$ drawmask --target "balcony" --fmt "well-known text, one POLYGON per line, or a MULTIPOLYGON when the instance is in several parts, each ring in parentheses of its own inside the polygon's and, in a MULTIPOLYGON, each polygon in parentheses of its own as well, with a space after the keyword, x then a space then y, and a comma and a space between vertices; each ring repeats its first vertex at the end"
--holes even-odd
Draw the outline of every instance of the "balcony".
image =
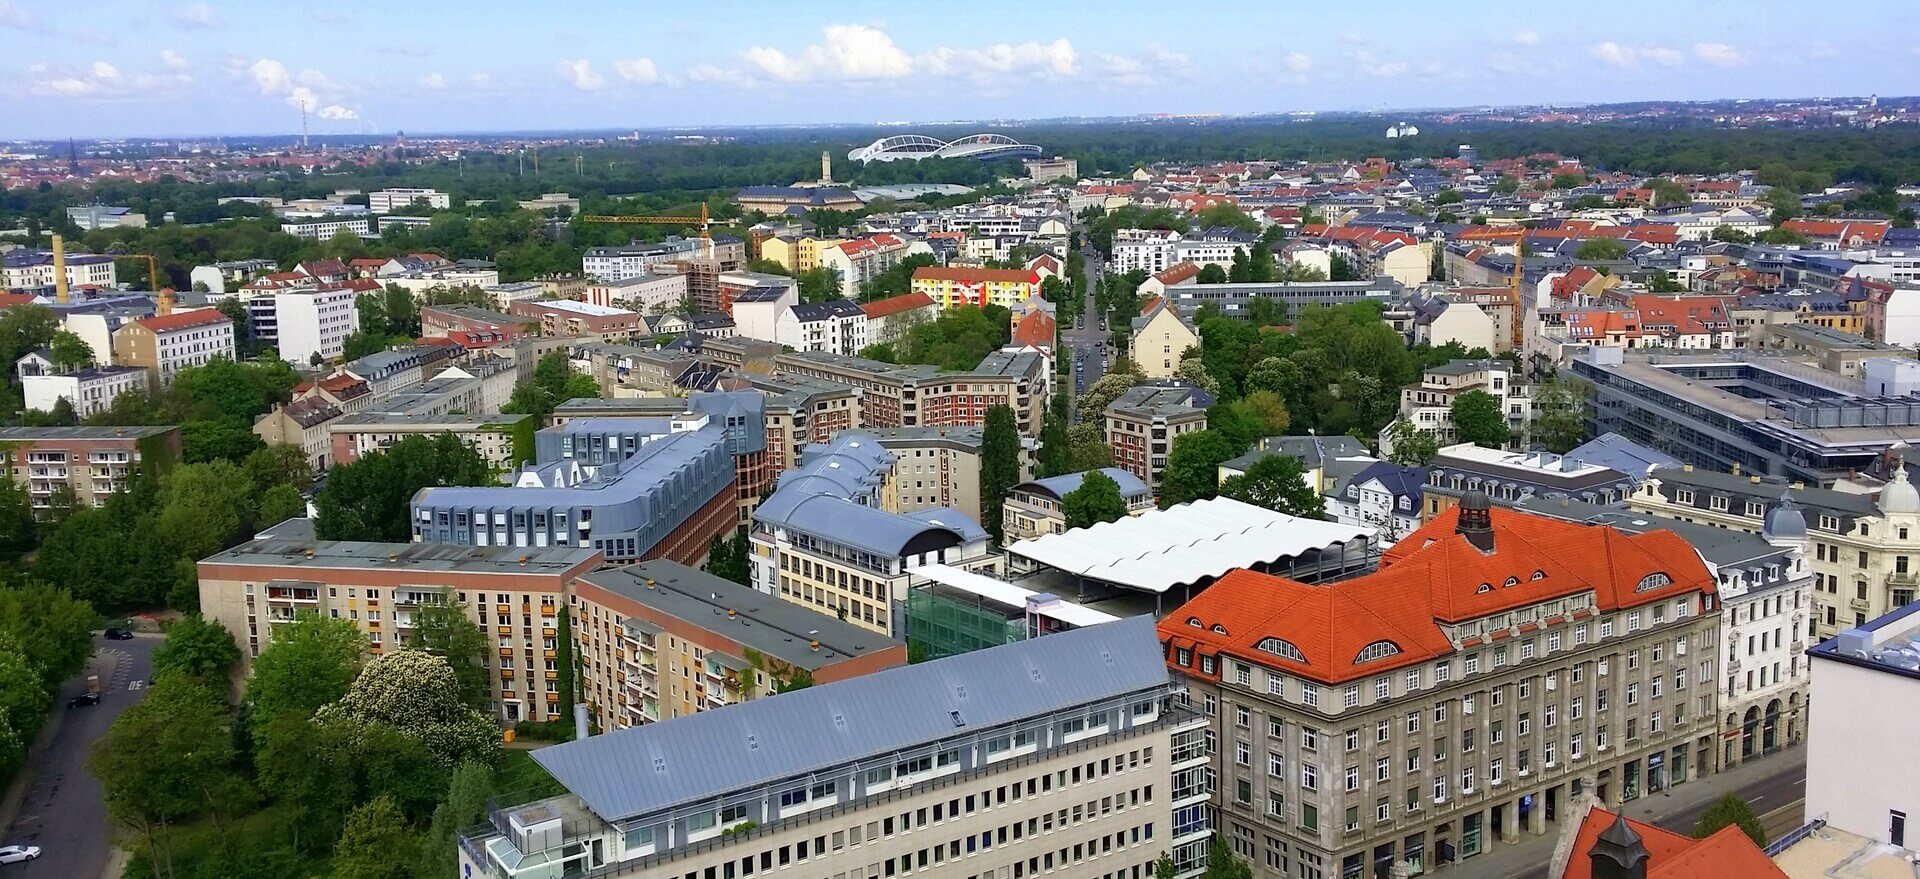
POLYGON ((1849 600, 1849 607, 1857 611, 1865 612, 1871 610, 1871 605, 1869 599, 1860 598, 1856 597, 1849 600))
POLYGON ((1913 588, 1920 587, 1920 572, 1910 571, 1897 571, 1889 572, 1886 577, 1886 581, 1889 586, 1905 588, 1913 588))

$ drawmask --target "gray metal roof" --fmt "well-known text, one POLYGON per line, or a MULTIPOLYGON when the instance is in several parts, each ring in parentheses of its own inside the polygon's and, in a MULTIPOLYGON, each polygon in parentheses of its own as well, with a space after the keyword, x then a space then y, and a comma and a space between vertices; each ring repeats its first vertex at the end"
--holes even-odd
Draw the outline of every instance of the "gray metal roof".
POLYGON ((17 441, 135 439, 177 431, 179 426, 169 425, 147 426, 61 426, 39 427, 0 427, 0 440, 17 441))
MULTIPOLYGON (((388 570, 496 573, 554 574, 595 560, 598 550, 578 547, 483 547, 445 544, 338 541, 312 541, 275 536, 258 538, 202 559, 202 564, 258 564, 299 568, 388 570)), ((278 535, 282 529, 275 528, 263 533, 278 535)))
MULTIPOLYGON (((1059 499, 1079 488, 1090 471, 1085 471, 1032 480, 1014 488, 1029 490, 1039 489, 1059 499)), ((1149 493, 1148 486, 1131 473, 1114 467, 1106 467, 1098 470, 1118 484, 1120 494, 1123 499, 1143 496, 1149 493)))
POLYGON ((657 723, 628 728, 535 751, 533 758, 604 821, 616 822, 955 736, 1165 685, 1169 677, 1151 617, 1136 617, 875 673, 657 723))

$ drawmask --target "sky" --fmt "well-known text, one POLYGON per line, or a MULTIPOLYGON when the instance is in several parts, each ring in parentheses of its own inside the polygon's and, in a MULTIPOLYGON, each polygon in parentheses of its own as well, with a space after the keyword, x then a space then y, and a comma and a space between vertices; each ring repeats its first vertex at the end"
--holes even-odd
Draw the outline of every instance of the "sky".
POLYGON ((500 2, 496 0, 302 3, 153 0, 0 0, 0 138, 297 134, 303 106, 313 133, 463 132, 1006 119, 1158 113, 1241 113, 1656 100, 1920 93, 1920 2, 1857 0, 1837 14, 1774 0, 1618 0, 1605 4, 1372 2, 1362 6, 1301 0, 1140 2, 859 2, 500 2))

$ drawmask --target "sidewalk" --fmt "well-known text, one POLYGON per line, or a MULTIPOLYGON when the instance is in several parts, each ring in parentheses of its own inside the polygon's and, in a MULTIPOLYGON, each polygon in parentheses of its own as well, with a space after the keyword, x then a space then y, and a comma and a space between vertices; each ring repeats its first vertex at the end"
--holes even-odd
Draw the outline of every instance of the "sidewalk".
MULTIPOLYGON (((1743 764, 1728 771, 1692 780, 1654 795, 1641 797, 1619 808, 1631 819, 1656 824, 1695 812, 1729 792, 1740 792, 1771 781, 1784 774, 1797 778, 1804 778, 1806 750, 1803 744, 1781 749, 1772 755, 1743 764)), ((1497 844, 1486 853, 1431 873, 1440 876, 1467 866, 1466 874, 1487 879, 1544 879, 1558 839, 1559 825, 1550 822, 1544 834, 1513 845, 1497 844)), ((1755 810, 1763 816, 1788 804, 1769 800, 1755 810)), ((1691 835, 1689 820, 1686 828, 1668 828, 1691 835)))

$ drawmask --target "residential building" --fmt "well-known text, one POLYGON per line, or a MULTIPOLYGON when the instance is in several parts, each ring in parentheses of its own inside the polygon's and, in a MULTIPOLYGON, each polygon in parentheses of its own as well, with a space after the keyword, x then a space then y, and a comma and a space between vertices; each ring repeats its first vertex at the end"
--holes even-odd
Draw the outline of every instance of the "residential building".
POLYGON ((450 210, 451 203, 449 194, 428 188, 388 188, 388 189, 367 192, 368 210, 374 213, 386 214, 405 211, 412 208, 415 202, 424 202, 427 208, 435 210, 450 210))
MULTIPOLYGON (((737 524, 736 469, 732 451, 740 425, 729 425, 704 413, 690 412, 674 417, 663 436, 626 436, 618 454, 608 449, 600 462, 562 456, 563 436, 537 443, 535 462, 519 469, 508 487, 428 487, 411 500, 415 541, 481 546, 591 546, 612 562, 638 562, 660 557, 691 564, 705 557, 713 537, 732 532, 737 524)), ((570 431, 590 430, 592 425, 574 421, 567 426, 570 431)))
POLYGON ((132 478, 145 473, 162 474, 180 459, 181 441, 179 426, 80 427, 0 427, 0 461, 14 483, 24 489, 36 516, 45 516, 56 507, 101 505, 114 493, 129 489, 132 478))
POLYGON ((1598 347, 1572 360, 1570 373, 1592 388, 1589 411, 1593 433, 1613 432, 1702 468, 1777 476, 1821 486, 1868 467, 1894 444, 1920 442, 1920 408, 1898 399, 1920 390, 1920 364, 1897 358, 1871 359, 1862 366, 1864 380, 1852 379, 1804 363, 1747 351, 1655 356, 1598 347))
POLYGON ((1174 702, 1146 620, 1122 620, 858 677, 665 722, 615 731, 533 752, 566 793, 493 810, 490 826, 461 834, 457 849, 464 875, 503 875, 514 865, 541 863, 560 873, 653 879, 776 871, 782 863, 819 877, 934 871, 1029 875, 1053 870, 1100 879, 1146 879, 1163 853, 1172 855, 1183 878, 1203 871, 1211 827, 1205 805, 1205 741, 1190 713, 1174 702))
POLYGON ((911 327, 919 323, 937 319, 941 305, 923 291, 909 293, 861 304, 869 319, 869 336, 872 344, 894 343, 901 339, 911 327))
POLYGON ((1306 436, 1262 437, 1248 454, 1223 462, 1219 469, 1219 480, 1242 474, 1260 459, 1275 454, 1287 455, 1301 462, 1306 483, 1321 495, 1336 494, 1335 479, 1332 474, 1344 462, 1361 463, 1351 471, 1356 472, 1374 460, 1365 444, 1347 435, 1329 436, 1310 434, 1306 436))
POLYGON ((993 269, 960 267, 924 266, 915 270, 911 284, 912 292, 925 294, 946 309, 966 305, 982 306, 997 305, 1010 309, 1026 299, 1039 293, 1041 279, 1035 271, 1024 269, 993 269))
POLYGON ((499 337, 498 341, 510 341, 534 331, 539 321, 531 317, 511 315, 474 306, 454 304, 421 306, 419 311, 423 337, 450 337, 489 334, 499 337))
POLYGON ((635 242, 626 246, 588 248, 583 255, 583 273, 590 278, 605 282, 618 281, 651 273, 653 268, 671 262, 691 259, 700 255, 701 243, 699 239, 670 236, 663 241, 656 243, 635 242))
POLYGON ((821 352, 849 356, 856 355, 869 344, 867 315, 855 301, 841 299, 789 305, 775 320, 773 341, 799 352, 821 352))
POLYGON ((368 216, 327 215, 319 218, 283 221, 280 231, 298 238, 323 241, 330 240, 343 231, 364 238, 375 237, 373 218, 368 216))
POLYGON ((486 634, 491 645, 484 659, 490 684, 490 712, 503 722, 564 720, 571 712, 558 701, 557 616, 575 579, 601 565, 600 553, 580 547, 479 547, 418 543, 372 543, 262 537, 210 556, 197 564, 201 612, 233 633, 240 647, 242 675, 250 674, 255 658, 272 643, 278 629, 307 613, 348 621, 366 637, 368 650, 376 655, 407 645, 421 607, 453 603, 486 634))
POLYGON ((819 266, 821 251, 842 243, 845 239, 829 237, 817 237, 809 235, 789 236, 781 235, 762 241, 760 258, 779 264, 791 271, 796 276, 819 266))
MULTIPOLYGON (((1425 370, 1419 382, 1402 388, 1399 418, 1408 422, 1418 431, 1432 436, 1441 448, 1459 443, 1458 431, 1453 421, 1452 408, 1457 399, 1468 392, 1479 391, 1492 396, 1505 416, 1513 443, 1523 438, 1532 416, 1531 388, 1520 381, 1518 372, 1507 360, 1456 360, 1425 370)), ((1391 455, 1391 423, 1381 432, 1380 445, 1383 455, 1391 455)))
POLYGON ((1291 314, 1311 305, 1337 305, 1351 302, 1372 301, 1385 305, 1396 299, 1403 288, 1390 277, 1360 281, 1265 282, 1214 284, 1178 284, 1167 286, 1165 295, 1187 313, 1195 313, 1202 305, 1213 304, 1224 316, 1245 318, 1250 316, 1248 304, 1255 299, 1267 299, 1285 306, 1291 314))
POLYGON ((20 380, 25 409, 51 412, 63 398, 79 418, 87 418, 110 408, 115 399, 124 394, 147 391, 150 379, 144 369, 131 366, 97 366, 62 373, 21 370, 20 380))
POLYGON ((798 284, 793 278, 785 275, 740 270, 721 272, 716 279, 719 310, 731 314, 741 301, 755 301, 764 302, 770 299, 791 299, 790 304, 798 302, 798 284))
POLYGON ((1172 230, 1122 229, 1114 231, 1111 249, 1113 259, 1112 272, 1123 274, 1137 270, 1153 275, 1168 269, 1178 262, 1175 256, 1176 245, 1181 239, 1180 233, 1172 230))
POLYGON ((852 300, 858 298, 862 285, 893 268, 912 254, 932 254, 930 249, 924 242, 914 241, 891 233, 881 233, 852 239, 821 248, 818 255, 818 264, 834 271, 839 279, 842 296, 852 300))
POLYGON ((1142 308, 1142 314, 1131 321, 1129 357, 1147 378, 1171 378, 1189 349, 1197 349, 1200 344, 1197 328, 1167 299, 1156 296, 1146 301, 1142 308))
POLYGON ((807 447, 797 467, 780 474, 776 490, 756 510, 750 535, 749 560, 754 588, 783 600, 815 608, 853 624, 897 638, 904 635, 908 569, 935 562, 970 568, 995 565, 986 531, 963 511, 942 505, 902 514, 886 507, 895 500, 895 456, 871 437, 856 431, 843 431, 826 444, 807 447))
POLYGON ((1100 472, 1115 482, 1129 515, 1138 515, 1154 508, 1152 492, 1146 484, 1133 474, 1116 467, 1094 470, 1025 481, 1013 486, 1003 504, 1003 541, 1008 544, 1049 534, 1063 534, 1068 528, 1068 519, 1062 504, 1065 496, 1077 490, 1090 472, 1100 472))
MULTIPOLYGON (((56 286, 53 252, 19 248, 0 253, 0 290, 51 290, 56 286)), ((118 284, 113 256, 68 252, 64 257, 68 287, 75 290, 87 287, 110 288, 118 284)))
POLYGON ((1517 452, 1484 448, 1467 442, 1442 447, 1425 469, 1421 521, 1430 520, 1474 490, 1485 492, 1496 505, 1507 506, 1532 498, 1566 498, 1595 504, 1612 504, 1625 501, 1640 483, 1633 476, 1610 468, 1543 451, 1517 452))
POLYGON ((1875 341, 1907 348, 1920 347, 1920 286, 1911 281, 1872 291, 1864 306, 1864 334, 1875 341))
POLYGON ((1128 472, 1147 484, 1158 495, 1159 482, 1175 439, 1182 434, 1205 429, 1207 424, 1204 394, 1184 385, 1160 386, 1147 385, 1130 388, 1109 404, 1104 413, 1103 429, 1115 466, 1128 472))
MULTIPOLYGON (((954 426, 950 427, 862 427, 860 432, 870 437, 894 457, 889 496, 882 499, 881 507, 891 512, 910 513, 941 507, 958 509, 976 522, 985 520, 979 481, 984 426, 954 426)), ((1031 472, 1031 458, 1023 453, 1020 470, 1024 474, 1031 472)))
POLYGON ((1549 815, 1564 816, 1583 796, 1611 809, 1711 772, 1718 734, 1713 722, 1719 629, 1715 578, 1686 541, 1664 530, 1632 535, 1494 508, 1477 494, 1388 549, 1377 572, 1316 587, 1254 571, 1231 571, 1159 623, 1169 665, 1189 680, 1189 696, 1212 720, 1220 829, 1242 859, 1290 877, 1301 863, 1324 877, 1373 876, 1404 862, 1413 875, 1546 832, 1549 815))
POLYGON ((318 399, 337 408, 344 414, 351 414, 365 409, 374 401, 374 394, 368 382, 344 371, 315 381, 302 382, 293 389, 293 402, 311 399, 318 399))
POLYGON ((331 425, 344 416, 342 410, 323 396, 311 396, 285 404, 274 404, 271 412, 255 418, 253 432, 268 444, 288 444, 300 447, 305 454, 310 467, 315 474, 322 474, 333 464, 331 425))
POLYGON ((572 584, 570 607, 581 659, 584 698, 600 729, 609 731, 668 720, 810 686, 843 680, 907 664, 907 644, 794 604, 774 600, 748 587, 669 560, 661 559, 585 573, 572 584))
POLYGON ((509 307, 509 314, 537 318, 542 334, 553 336, 594 336, 605 342, 621 342, 629 340, 643 330, 643 324, 637 312, 570 300, 540 299, 515 301, 509 307))
POLYGON ((282 359, 295 364, 310 363, 316 355, 324 361, 343 356, 345 339, 360 330, 355 290, 346 286, 330 285, 316 289, 282 291, 248 298, 249 330, 259 342, 275 347, 282 359))
POLYGON ((1344 524, 1370 527, 1378 532, 1383 545, 1392 545, 1417 530, 1422 522, 1423 492, 1426 475, 1424 470, 1383 461, 1374 461, 1343 481, 1338 490, 1326 497, 1326 511, 1334 520, 1344 524))
POLYGON ((840 383, 860 390, 860 415, 862 425, 880 427, 983 425, 987 410, 994 405, 1009 405, 1022 435, 1037 436, 1052 389, 1051 361, 1041 352, 1004 349, 989 355, 978 368, 969 372, 942 372, 931 365, 899 365, 821 352, 782 354, 774 358, 777 377, 795 376, 840 383))
POLYGON ((217 309, 205 308, 138 319, 120 326, 113 334, 115 365, 140 367, 147 370, 157 386, 169 385, 179 369, 204 365, 217 357, 234 358, 235 352, 233 322, 217 309))
POLYGON ((277 265, 274 261, 265 259, 246 259, 242 260, 217 262, 210 265, 198 265, 190 271, 189 282, 197 288, 203 284, 209 297, 221 297, 227 295, 230 285, 236 287, 247 282, 253 275, 273 272, 277 265))
POLYGON ((368 454, 385 450, 401 440, 413 436, 431 438, 450 433, 473 449, 495 470, 510 471, 516 467, 513 432, 519 422, 538 419, 533 415, 488 413, 464 414, 367 411, 326 421, 330 460, 335 465, 351 463, 368 454))
MULTIPOLYGON (((429 373, 435 374, 445 368, 453 353, 445 347, 436 345, 415 345, 376 352, 344 364, 338 374, 351 376, 365 382, 374 401, 385 400, 400 392, 425 381, 429 373)), ((343 410, 352 411, 343 405, 343 410)))
POLYGON ((778 341, 777 324, 787 313, 788 308, 799 303, 797 285, 787 284, 779 286, 759 287, 743 290, 733 296, 731 313, 736 325, 736 336, 767 342, 778 341))
POLYGON ((688 293, 688 278, 686 274, 673 273, 669 274, 641 274, 615 280, 597 281, 587 285, 583 301, 594 306, 627 309, 649 315, 683 307, 688 293))
MULTIPOLYGON (((537 281, 525 281, 484 286, 480 290, 488 298, 490 306, 495 310, 501 312, 510 312, 515 303, 529 300, 550 298, 557 299, 569 299, 574 297, 563 295, 548 289, 548 285, 537 281)), ((584 283, 579 293, 584 294, 584 283)))
POLYGON ((1889 750, 1889 734, 1904 736, 1911 727, 1920 696, 1920 606, 1907 606, 1847 629, 1807 652, 1811 679, 1804 815, 1868 841, 1859 851, 1875 849, 1874 843, 1911 848, 1913 836, 1908 827, 1909 816, 1920 813, 1920 766, 1889 750))
POLYGON ((84 231, 91 231, 115 228, 144 228, 149 224, 146 214, 134 211, 127 207, 92 204, 67 208, 66 213, 70 222, 84 231))

